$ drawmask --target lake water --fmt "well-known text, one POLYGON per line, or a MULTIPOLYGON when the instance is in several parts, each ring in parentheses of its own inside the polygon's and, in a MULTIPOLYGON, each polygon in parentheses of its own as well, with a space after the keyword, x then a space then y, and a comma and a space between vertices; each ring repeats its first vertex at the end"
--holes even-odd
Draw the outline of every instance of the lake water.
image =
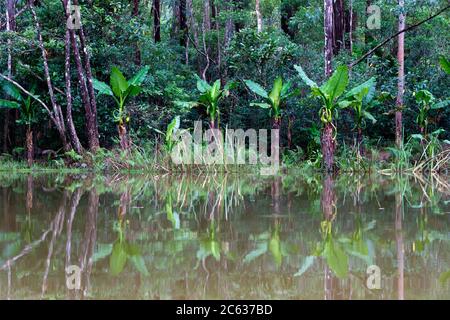
POLYGON ((93 176, 87 175, 21 175, 0 173, 0 299, 450 299, 450 190, 448 177, 361 177, 346 175, 332 177, 291 175, 272 177, 236 175, 181 176, 171 175, 93 176))

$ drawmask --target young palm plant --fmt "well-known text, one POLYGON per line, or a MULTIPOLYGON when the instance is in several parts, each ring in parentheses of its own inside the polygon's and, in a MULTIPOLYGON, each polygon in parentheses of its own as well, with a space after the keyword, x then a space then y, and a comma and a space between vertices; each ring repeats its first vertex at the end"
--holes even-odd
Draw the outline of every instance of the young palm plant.
POLYGON ((122 72, 116 67, 112 68, 110 76, 110 86, 103 82, 94 79, 93 82, 94 88, 102 95, 108 95, 112 97, 116 103, 117 109, 114 110, 114 118, 118 125, 118 130, 121 149, 127 151, 131 148, 131 143, 127 133, 126 125, 129 123, 130 118, 126 108, 126 103, 132 98, 137 96, 141 92, 142 88, 141 86, 149 70, 149 66, 145 66, 131 79, 127 81, 122 72))
POLYGON ((33 104, 34 100, 31 96, 23 97, 18 88, 13 85, 9 83, 4 83, 2 87, 7 96, 11 97, 11 100, 0 99, 0 108, 20 109, 20 118, 17 122, 20 124, 26 125, 27 130, 26 133, 26 139, 27 161, 29 167, 31 167, 33 163, 34 159, 34 152, 33 137, 32 124, 35 119, 35 108, 33 104))
POLYGON ((289 98, 299 93, 295 90, 291 91, 291 82, 283 83, 282 77, 278 77, 275 81, 270 93, 267 92, 261 85, 250 80, 245 80, 245 83, 251 91, 265 99, 265 102, 261 103, 252 103, 249 105, 259 107, 265 109, 270 109, 270 113, 273 118, 273 129, 280 129, 281 125, 282 113, 282 107, 284 102, 289 98))
POLYGON ((335 137, 336 135, 336 128, 333 123, 334 119, 338 114, 338 109, 346 108, 353 104, 352 99, 354 97, 342 96, 346 89, 349 81, 348 70, 348 66, 340 65, 330 78, 320 87, 308 77, 301 67, 296 65, 295 68, 298 72, 302 80, 311 88, 312 96, 321 98, 322 106, 319 112, 320 118, 323 125, 321 136, 321 144, 324 166, 327 172, 333 171, 334 167, 334 156, 336 145, 335 137))

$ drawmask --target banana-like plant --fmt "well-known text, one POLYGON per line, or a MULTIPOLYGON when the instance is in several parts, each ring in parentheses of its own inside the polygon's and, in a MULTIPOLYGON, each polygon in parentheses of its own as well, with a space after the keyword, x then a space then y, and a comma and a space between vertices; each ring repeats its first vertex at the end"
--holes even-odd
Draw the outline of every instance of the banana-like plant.
POLYGON ((362 143, 363 137, 362 132, 363 126, 365 126, 366 120, 371 121, 373 125, 377 121, 373 115, 369 111, 375 104, 371 103, 375 95, 375 91, 376 79, 373 77, 367 81, 347 92, 344 98, 352 104, 349 105, 353 108, 355 115, 355 129, 357 132, 357 137, 358 149, 361 153, 362 149, 362 143))
MULTIPOLYGON (((354 94, 348 95, 349 94, 343 95, 348 85, 349 81, 348 67, 344 65, 339 66, 330 78, 324 83, 320 87, 306 75, 301 66, 296 65, 295 68, 299 74, 300 78, 310 87, 312 96, 320 98, 322 105, 319 112, 320 118, 323 125, 321 137, 321 145, 325 169, 329 172, 333 170, 334 164, 334 156, 336 145, 335 139, 336 133, 336 128, 333 123, 334 118, 338 116, 338 110, 350 107, 354 102, 354 94)), ((359 87, 357 87, 348 92, 351 93, 359 87)))
POLYGON ((265 109, 270 109, 271 116, 273 117, 273 129, 280 129, 281 124, 282 112, 282 106, 285 101, 289 98, 298 94, 298 90, 291 91, 291 82, 283 83, 282 77, 278 77, 275 81, 273 86, 271 92, 269 93, 259 84, 250 80, 245 80, 245 83, 250 90, 259 96, 265 99, 265 102, 261 103, 251 103, 250 106, 256 106, 265 109))
MULTIPOLYGON (((16 109, 20 110, 20 118, 17 123, 22 124, 27 126, 26 138, 27 162, 30 167, 32 166, 34 159, 33 133, 32 128, 32 124, 35 119, 35 112, 34 99, 30 96, 24 97, 21 93, 17 87, 10 83, 2 83, 3 92, 12 99, 10 100, 0 99, 0 108, 16 109)), ((33 90, 31 92, 33 95, 33 90)))
POLYGON ((95 79, 93 81, 94 88, 102 95, 107 95, 112 97, 116 103, 117 109, 114 110, 114 118, 118 125, 118 129, 120 141, 120 145, 123 150, 129 150, 131 145, 127 132, 126 124, 129 123, 130 119, 126 109, 126 103, 132 98, 137 96, 142 90, 141 86, 145 79, 149 70, 149 66, 145 66, 133 77, 129 80, 126 79, 120 70, 116 67, 112 68, 110 76, 110 85, 95 79))
POLYGON ((450 105, 450 100, 446 100, 435 103, 436 100, 434 96, 430 91, 426 90, 421 90, 414 94, 419 108, 418 111, 418 115, 416 121, 420 129, 420 133, 424 136, 426 136, 429 122, 429 112, 432 110, 442 109, 450 105))
POLYGON ((191 103, 191 107, 200 106, 204 107, 208 116, 209 116, 210 126, 211 129, 217 129, 220 123, 220 112, 219 103, 223 98, 228 97, 231 89, 234 85, 234 82, 228 82, 222 90, 220 80, 216 80, 212 85, 200 78, 196 74, 197 82, 197 88, 201 95, 200 96, 197 102, 191 103))
POLYGON ((439 61, 441 68, 448 74, 450 74, 450 61, 445 57, 444 56, 440 56, 439 61))

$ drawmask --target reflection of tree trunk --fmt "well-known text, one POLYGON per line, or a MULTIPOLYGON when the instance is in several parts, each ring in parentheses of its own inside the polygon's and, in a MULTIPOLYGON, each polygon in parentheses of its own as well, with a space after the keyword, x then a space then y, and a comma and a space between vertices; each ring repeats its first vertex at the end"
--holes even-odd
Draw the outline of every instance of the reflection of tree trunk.
POLYGON ((289 115, 288 124, 288 131, 287 135, 288 141, 288 149, 291 149, 292 147, 292 128, 295 118, 295 116, 293 115, 289 115))
POLYGON ((328 173, 334 171, 334 154, 336 146, 334 136, 334 128, 331 123, 327 123, 322 131, 321 142, 322 151, 324 167, 328 173))
POLYGON ((336 196, 334 188, 334 181, 332 176, 328 174, 323 178, 323 187, 321 197, 321 206, 324 217, 326 220, 330 220, 333 218, 334 214, 334 209, 336 200, 336 196))
POLYGON ((273 212, 276 216, 281 215, 280 202, 281 181, 281 176, 275 176, 271 186, 271 192, 273 212))
POLYGON ((118 211, 118 216, 119 220, 123 220, 125 217, 127 213, 128 208, 130 204, 131 198, 130 190, 127 187, 127 190, 121 194, 120 201, 120 203, 118 211))
POLYGON ((84 235, 84 239, 82 247, 82 255, 80 258, 80 263, 79 267, 81 268, 83 275, 82 287, 83 291, 83 298, 87 295, 90 285, 90 275, 92 268, 93 263, 92 256, 94 252, 96 240, 97 223, 97 219, 99 204, 99 196, 95 189, 91 189, 89 193, 88 201, 88 205, 86 225, 84 235))
POLYGON ((16 230, 16 210, 14 210, 11 206, 11 193, 9 188, 3 188, 3 192, 2 196, 3 206, 4 222, 1 226, 5 228, 5 231, 15 232, 16 230))
POLYGON ((26 200, 26 204, 27 214, 29 215, 33 206, 33 177, 30 173, 27 177, 27 185, 26 200))
MULTIPOLYGON (((331 175, 327 174, 323 179, 323 187, 321 197, 321 206, 323 215, 325 220, 330 221, 334 220, 334 209, 336 200, 336 196, 334 188, 334 181, 331 175)), ((324 300, 332 300, 334 296, 334 285, 335 280, 333 274, 328 265, 325 262, 324 275, 324 300)))
POLYGON ((403 205, 403 199, 401 193, 397 192, 395 196, 396 206, 396 213, 395 228, 396 236, 397 256, 397 260, 398 280, 397 284, 398 290, 398 300, 404 300, 404 249, 402 229, 402 223, 404 206, 403 205))
POLYGON ((42 285, 41 299, 42 297, 43 299, 47 291, 48 285, 48 276, 50 271, 51 261, 53 254, 55 242, 62 229, 67 201, 67 191, 62 196, 62 200, 55 218, 51 223, 52 237, 49 244, 47 257, 46 260, 46 267, 44 273, 42 285))
MULTIPOLYGON (((69 210, 69 216, 67 220, 67 232, 66 251, 65 268, 66 268, 71 265, 71 258, 72 236, 72 228, 73 222, 78 205, 81 198, 82 194, 81 188, 77 188, 74 193, 73 193, 70 201, 69 210)), ((69 298, 71 297, 69 294, 69 298)))

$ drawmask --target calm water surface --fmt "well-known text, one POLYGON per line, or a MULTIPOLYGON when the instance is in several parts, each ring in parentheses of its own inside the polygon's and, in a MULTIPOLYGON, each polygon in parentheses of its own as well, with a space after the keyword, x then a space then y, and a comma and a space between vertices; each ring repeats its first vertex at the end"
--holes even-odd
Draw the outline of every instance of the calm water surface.
POLYGON ((16 175, 2 173, 0 177, 0 299, 450 299, 450 193, 448 177, 358 177, 354 176, 322 177, 281 176, 264 178, 244 175, 188 176, 116 176, 16 175), (367 267, 377 265, 380 272, 380 289, 368 289, 367 267), (69 290, 66 284, 77 284, 65 271, 69 265, 80 269, 80 290, 69 290))

